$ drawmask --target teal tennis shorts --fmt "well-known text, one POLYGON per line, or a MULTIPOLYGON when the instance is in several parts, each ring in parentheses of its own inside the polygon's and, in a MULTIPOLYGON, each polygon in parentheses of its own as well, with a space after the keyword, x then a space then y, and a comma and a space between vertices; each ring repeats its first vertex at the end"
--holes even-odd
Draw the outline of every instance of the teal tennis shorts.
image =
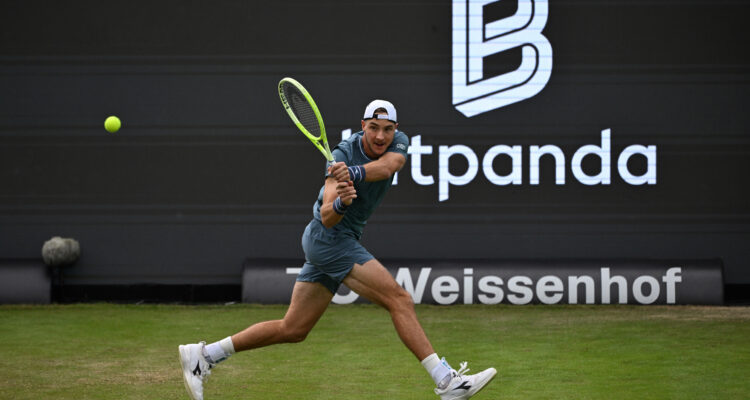
POLYGON ((302 237, 302 246, 306 257, 306 261, 296 280, 303 282, 317 282, 322 284, 328 289, 335 294, 344 279, 352 269, 355 263, 361 265, 374 258, 354 237, 343 231, 325 228, 319 220, 313 219, 307 226, 302 237))

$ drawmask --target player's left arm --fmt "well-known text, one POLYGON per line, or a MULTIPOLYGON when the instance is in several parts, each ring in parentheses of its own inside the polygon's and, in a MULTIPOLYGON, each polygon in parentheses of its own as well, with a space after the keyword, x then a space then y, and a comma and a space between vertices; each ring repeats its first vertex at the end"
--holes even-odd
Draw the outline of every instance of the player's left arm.
POLYGON ((365 181, 369 182, 378 181, 390 178, 394 174, 402 169, 406 161, 406 156, 400 153, 394 152, 387 152, 378 159, 364 165, 363 166, 366 172, 365 177, 365 181))
POLYGON ((396 130, 392 143, 383 155, 379 158, 361 166, 365 171, 364 180, 368 182, 381 181, 389 178, 402 169, 406 162, 408 152, 409 140, 405 133, 396 130))
MULTIPOLYGON (((387 152, 378 159, 360 166, 365 169, 365 181, 370 182, 387 179, 397 172, 401 170, 406 161, 406 156, 402 154, 394 152, 387 152)), ((330 176, 341 182, 351 181, 352 177, 349 167, 336 165, 331 169, 330 176)))

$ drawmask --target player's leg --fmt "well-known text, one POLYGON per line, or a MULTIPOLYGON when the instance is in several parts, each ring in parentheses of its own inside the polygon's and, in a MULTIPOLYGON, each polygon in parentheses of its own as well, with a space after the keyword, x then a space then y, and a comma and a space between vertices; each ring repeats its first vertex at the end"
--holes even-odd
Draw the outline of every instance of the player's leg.
POLYGON ((304 340, 320 318, 332 299, 333 293, 320 283, 304 282, 297 281, 294 287, 290 306, 283 319, 257 323, 231 337, 235 351, 243 351, 275 344, 299 342, 304 340))
POLYGON ((468 370, 466 362, 461 364, 461 368, 457 371, 450 366, 444 359, 439 359, 418 321, 411 296, 401 287, 397 284, 391 275, 379 261, 372 259, 362 264, 356 264, 352 270, 343 282, 352 290, 371 301, 386 308, 390 313, 395 327, 402 341, 421 362, 438 387, 434 391, 444 400, 453 400, 468 399, 479 391, 495 377, 497 371, 493 368, 489 368, 474 375, 465 375, 468 370))
POLYGON ((179 350, 185 386, 189 394, 193 400, 203 400, 203 380, 210 374, 210 369, 217 363, 224 360, 236 351, 242 351, 280 343, 298 342, 303 340, 318 321, 333 297, 333 293, 320 283, 304 282, 298 281, 294 287, 290 306, 283 319, 257 323, 231 337, 207 346, 202 342, 196 344, 180 345, 179 350))
POLYGON ((389 272, 374 258, 361 265, 357 263, 344 280, 343 283, 355 292, 374 303, 380 305, 390 312, 395 329, 405 346, 420 360, 435 352, 419 322, 415 313, 413 301, 410 294, 397 284, 389 272))

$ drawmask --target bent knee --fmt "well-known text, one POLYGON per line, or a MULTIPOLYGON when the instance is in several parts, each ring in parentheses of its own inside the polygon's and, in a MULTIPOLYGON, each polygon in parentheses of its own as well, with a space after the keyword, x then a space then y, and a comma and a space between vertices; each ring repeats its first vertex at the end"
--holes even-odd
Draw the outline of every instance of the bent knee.
POLYGON ((282 331, 282 335, 284 342, 291 343, 296 343, 304 341, 309 333, 309 329, 303 327, 299 327, 291 326, 284 324, 282 331))
POLYGON ((390 310, 408 309, 414 307, 412 296, 404 289, 402 287, 398 286, 389 297, 387 302, 385 303, 386 307, 390 310))

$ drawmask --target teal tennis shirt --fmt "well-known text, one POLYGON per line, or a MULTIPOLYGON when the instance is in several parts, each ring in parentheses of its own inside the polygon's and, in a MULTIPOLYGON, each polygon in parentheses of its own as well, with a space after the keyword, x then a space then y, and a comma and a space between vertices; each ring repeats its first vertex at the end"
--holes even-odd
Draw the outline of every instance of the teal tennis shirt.
MULTIPOLYGON (((359 240, 369 217, 381 202, 392 183, 393 176, 383 180, 372 182, 358 182, 354 184, 357 193, 357 197, 348 208, 343 218, 338 224, 331 228, 345 234, 350 235, 359 240)), ((362 145, 363 132, 359 131, 340 143, 331 151, 336 162, 344 162, 348 166, 363 165, 373 161, 366 155, 362 145)), ((395 131, 393 142, 385 152, 395 152, 407 157, 409 140, 406 134, 400 131, 395 131)), ((318 198, 313 207, 314 218, 321 222, 320 208, 323 201, 324 185, 320 190, 318 198)))

